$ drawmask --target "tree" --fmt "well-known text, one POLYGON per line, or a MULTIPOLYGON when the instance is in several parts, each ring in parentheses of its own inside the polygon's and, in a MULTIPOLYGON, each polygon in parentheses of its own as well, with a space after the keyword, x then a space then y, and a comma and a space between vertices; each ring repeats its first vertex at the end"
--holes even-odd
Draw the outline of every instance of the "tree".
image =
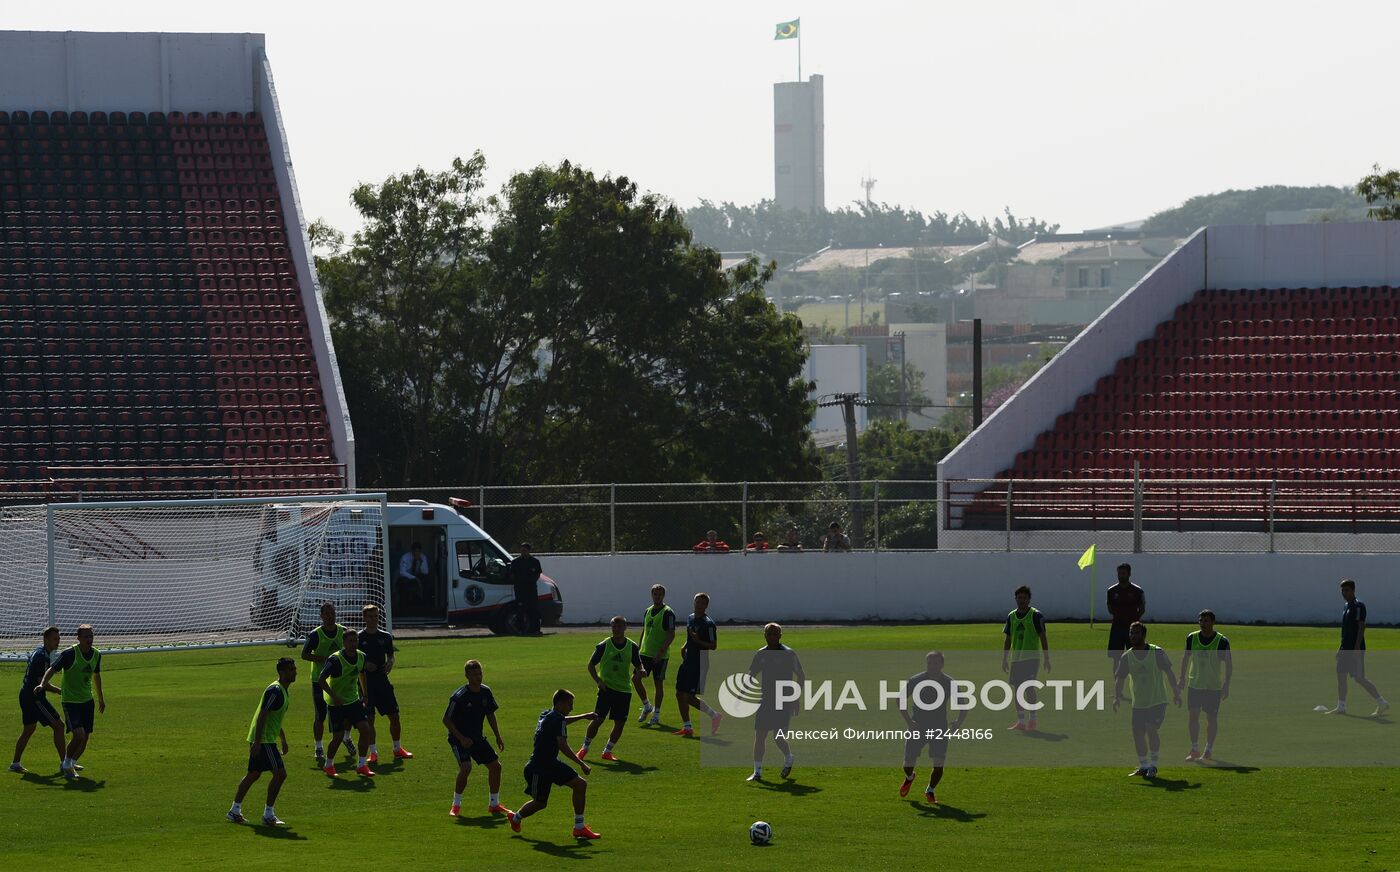
POLYGON ((880 516, 880 545, 886 548, 936 548, 938 522, 937 465, 961 440, 964 434, 938 428, 921 431, 911 429, 901 421, 872 421, 860 438, 858 444, 863 478, 879 482, 880 516))
POLYGON ((1356 192, 1372 207, 1367 211, 1368 217, 1378 220, 1400 220, 1400 170, 1382 171, 1380 164, 1374 164, 1373 174, 1363 177, 1357 185, 1356 192))
POLYGON ((902 417, 901 398, 905 407, 918 410, 930 405, 933 401, 924 391, 923 385, 924 373, 911 364, 904 364, 903 396, 901 397, 900 368, 897 364, 889 363, 871 368, 867 378, 867 394, 873 404, 866 409, 870 420, 898 420, 902 417))
POLYGON ((478 154, 440 174, 420 170, 356 189, 354 201, 366 223, 348 247, 327 227, 315 229, 322 253, 317 259, 349 404, 357 426, 358 459, 366 480, 404 485, 448 483, 494 484, 812 478, 818 469, 807 431, 812 409, 803 377, 806 353, 799 320, 776 311, 762 296, 771 272, 752 260, 725 272, 715 251, 695 244, 677 209, 624 177, 600 177, 568 163, 513 175, 497 197, 477 198, 484 162, 478 154))
POLYGON ((1344 210, 1362 205, 1356 191, 1345 187, 1319 186, 1305 187, 1275 185, 1246 190, 1233 190, 1192 197, 1180 206, 1157 213, 1147 219, 1142 228, 1143 233, 1149 236, 1183 237, 1200 227, 1212 224, 1246 224, 1263 223, 1268 211, 1312 209, 1331 209, 1344 210))

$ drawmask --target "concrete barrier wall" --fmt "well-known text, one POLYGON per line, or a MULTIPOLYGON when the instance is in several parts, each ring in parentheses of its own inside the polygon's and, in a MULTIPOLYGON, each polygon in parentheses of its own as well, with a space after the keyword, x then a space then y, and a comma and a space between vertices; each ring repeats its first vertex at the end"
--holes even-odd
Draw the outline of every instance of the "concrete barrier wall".
MULTIPOLYGON (((619 613, 636 622, 649 601, 649 586, 660 581, 668 587, 668 602, 684 617, 694 593, 704 591, 712 596, 711 614, 716 620, 763 621, 980 621, 1001 620, 1014 605, 1011 592, 1022 583, 1032 586, 1035 605, 1054 621, 1088 619, 1090 572, 1076 569, 1076 554, 1032 552, 869 552, 837 554, 544 556, 544 571, 559 583, 564 600, 564 620, 569 623, 604 623, 619 613)), ((1214 608, 1222 623, 1338 623, 1342 605, 1336 585, 1345 576, 1358 580, 1358 597, 1367 603, 1372 624, 1400 624, 1400 581, 1394 575, 1394 554, 1100 554, 1094 597, 1096 616, 1104 618, 1104 587, 1115 580, 1115 565, 1126 561, 1134 566, 1133 578, 1148 594, 1148 621, 1192 622, 1201 608, 1214 608)))

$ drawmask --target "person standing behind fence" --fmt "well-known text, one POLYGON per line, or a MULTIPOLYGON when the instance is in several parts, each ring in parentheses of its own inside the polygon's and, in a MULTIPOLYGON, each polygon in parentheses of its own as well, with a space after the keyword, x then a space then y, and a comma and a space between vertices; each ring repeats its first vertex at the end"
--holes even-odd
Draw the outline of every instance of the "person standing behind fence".
POLYGON ((777 551, 785 553, 802 553, 803 547, 798 537, 798 533, 796 527, 789 527, 786 532, 784 541, 777 546, 777 551))
POLYGON ((823 552, 852 552, 852 544, 850 538, 842 532, 842 528, 839 522, 833 521, 829 526, 827 535, 823 540, 823 552))
POLYGON ((541 635, 541 621, 537 589, 538 581, 542 574, 541 564, 531 553, 532 545, 528 542, 522 542, 519 547, 521 553, 509 564, 508 573, 513 585, 515 600, 523 609, 525 621, 525 632, 530 635, 541 635))
POLYGON ((723 540, 719 539, 716 530, 710 530, 706 532, 706 537, 696 544, 692 549, 694 553, 701 554, 722 554, 730 552, 730 546, 723 540))

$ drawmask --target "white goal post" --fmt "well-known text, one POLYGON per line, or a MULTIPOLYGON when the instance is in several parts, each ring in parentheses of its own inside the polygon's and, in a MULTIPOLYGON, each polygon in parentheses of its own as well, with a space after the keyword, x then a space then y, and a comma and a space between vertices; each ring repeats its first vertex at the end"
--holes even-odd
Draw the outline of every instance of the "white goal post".
POLYGON ((386 495, 381 493, 222 499, 71 503, 0 508, 0 659, 32 651, 46 625, 58 625, 67 644, 79 624, 92 624, 99 649, 117 651, 162 650, 294 642, 317 625, 322 602, 334 602, 339 623, 360 628, 360 608, 369 602, 381 606, 386 630, 392 627, 391 608, 384 595, 388 576, 386 495))

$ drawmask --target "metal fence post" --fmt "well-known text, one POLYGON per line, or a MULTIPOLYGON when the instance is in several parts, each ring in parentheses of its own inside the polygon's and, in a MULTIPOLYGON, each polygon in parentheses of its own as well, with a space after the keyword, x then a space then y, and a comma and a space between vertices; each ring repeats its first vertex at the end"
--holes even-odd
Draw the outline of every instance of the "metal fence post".
POLYGON ((877 553, 880 549, 880 480, 874 481, 873 508, 874 549, 877 553))
POLYGON ((1006 540, 1005 551, 1012 552, 1012 506, 1013 480, 1007 479, 1007 485, 1005 511, 1006 517, 1006 540))
POLYGON ((1268 497, 1267 511, 1268 533, 1268 553, 1275 553, 1275 532, 1276 510, 1277 478, 1271 481, 1268 497))
POLYGON ((747 544, 748 542, 747 515, 749 483, 745 481, 741 483, 741 548, 743 548, 743 553, 748 554, 747 544))
POLYGON ((610 555, 616 555, 616 483, 610 485, 610 547, 609 551, 610 555))
POLYGON ((1133 476, 1133 553, 1143 553, 1143 482, 1141 476, 1140 461, 1134 461, 1133 476))
POLYGON ((486 487, 483 485, 479 487, 479 498, 478 502, 479 514, 479 526, 485 531, 486 487))
POLYGON ((55 529, 52 504, 46 504, 47 573, 48 622, 50 626, 57 625, 56 602, 55 547, 55 529))

